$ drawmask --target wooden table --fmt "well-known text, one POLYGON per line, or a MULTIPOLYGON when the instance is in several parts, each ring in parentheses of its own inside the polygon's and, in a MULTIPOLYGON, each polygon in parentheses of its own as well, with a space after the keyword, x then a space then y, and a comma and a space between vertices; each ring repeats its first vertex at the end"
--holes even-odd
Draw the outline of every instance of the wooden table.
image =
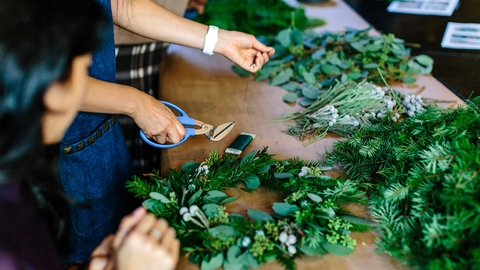
MULTIPOLYGON (((168 56, 162 65, 160 79, 161 99, 174 103, 186 111, 192 117, 216 125, 231 121, 236 121, 234 129, 220 142, 212 142, 203 136, 192 137, 183 144, 177 147, 161 151, 161 172, 164 176, 170 168, 180 168, 183 163, 190 161, 202 162, 214 149, 222 154, 229 144, 242 132, 253 133, 257 136, 245 151, 259 150, 268 145, 268 153, 275 154, 277 159, 287 159, 297 156, 303 159, 318 159, 332 144, 338 137, 330 135, 318 142, 305 147, 293 137, 281 132, 286 128, 284 123, 263 123, 286 113, 301 110, 299 105, 292 106, 282 102, 282 96, 286 93, 281 88, 269 85, 265 82, 255 82, 252 76, 245 78, 240 77, 231 70, 232 63, 220 55, 206 56, 198 50, 173 45, 169 48, 168 56)), ((322 257, 303 257, 296 260, 298 269, 371 269, 406 269, 401 263, 384 254, 376 254, 374 240, 376 236, 372 233, 353 233, 358 244, 353 254, 343 257, 329 255, 322 257)), ((305 6, 307 16, 323 18, 327 21, 327 25, 318 30, 339 30, 346 26, 357 28, 365 28, 369 25, 346 4, 340 0, 336 0, 320 5, 305 6)), ((239 200, 227 205, 230 212, 244 213, 248 207, 271 212, 271 203, 279 200, 278 195, 261 188, 255 192, 249 194, 237 189, 226 193, 231 196, 239 196, 239 200)), ((395 88, 408 93, 415 93, 425 86, 422 96, 461 102, 459 98, 434 78, 425 76, 419 78, 416 85, 409 87, 395 86, 395 88)), ((197 265, 190 264, 186 258, 182 258, 177 269, 198 269, 197 265)), ((283 269, 279 264, 269 263, 259 269, 283 269)), ((367 212, 359 207, 352 206, 354 212, 359 215, 368 216, 367 212)), ((290 4, 296 2, 289 0, 290 4)))

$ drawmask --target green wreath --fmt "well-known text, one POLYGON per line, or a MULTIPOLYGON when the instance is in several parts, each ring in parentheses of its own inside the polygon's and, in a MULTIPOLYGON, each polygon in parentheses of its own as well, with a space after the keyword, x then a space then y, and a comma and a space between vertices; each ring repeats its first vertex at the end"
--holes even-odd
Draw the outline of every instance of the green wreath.
POLYGON ((203 163, 189 162, 182 166, 182 170, 170 169, 168 177, 162 178, 157 170, 143 178, 136 176, 127 183, 127 188, 138 197, 144 199, 143 206, 156 216, 167 220, 176 231, 184 253, 188 256, 191 262, 199 264, 202 269, 215 269, 222 267, 227 270, 234 269, 256 268, 268 261, 276 260, 288 269, 295 269, 294 258, 301 255, 318 256, 329 253, 340 256, 350 254, 357 242, 349 236, 351 231, 364 231, 371 226, 370 222, 347 212, 344 206, 349 203, 364 204, 366 199, 362 184, 345 179, 337 179, 324 174, 328 167, 322 167, 320 161, 305 161, 298 158, 286 160, 275 160, 265 147, 262 151, 254 151, 247 154, 242 158, 227 154, 222 157, 214 150, 203 163), (254 209, 249 209, 246 216, 240 214, 227 212, 224 205, 237 199, 224 193, 223 189, 238 187, 248 191, 253 191, 261 185, 285 195, 285 200, 273 203, 271 214, 254 209))

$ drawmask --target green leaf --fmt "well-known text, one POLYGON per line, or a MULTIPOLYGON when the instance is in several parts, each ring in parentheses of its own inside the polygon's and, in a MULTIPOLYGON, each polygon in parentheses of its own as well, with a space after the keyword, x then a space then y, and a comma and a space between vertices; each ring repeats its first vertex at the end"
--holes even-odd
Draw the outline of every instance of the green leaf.
POLYGON ((353 42, 349 44, 353 47, 353 48, 359 52, 361 52, 362 53, 367 51, 366 47, 365 47, 363 42, 353 42))
POLYGON ((202 195, 203 191, 201 188, 200 190, 199 190, 193 195, 192 196, 189 200, 188 203, 190 205, 194 204, 200 197, 202 195))
POLYGON ((365 219, 356 216, 348 215, 339 215, 340 218, 353 224, 363 225, 372 226, 374 225, 374 223, 365 219))
POLYGON ((306 82, 311 84, 315 84, 317 81, 315 75, 311 73, 305 71, 305 72, 302 73, 302 75, 306 82))
POLYGON ((231 237, 235 237, 240 235, 240 231, 239 233, 234 227, 227 225, 218 225, 218 226, 208 229, 209 233, 214 237, 220 238, 221 239, 226 240, 231 237))
POLYGON ((312 57, 313 60, 317 60, 322 58, 323 55, 325 55, 326 51, 323 47, 322 49, 320 49, 314 52, 311 57, 312 57))
POLYGON ((204 204, 202 207, 202 209, 207 217, 212 218, 214 218, 220 208, 220 206, 216 204, 204 204))
POLYGON ((236 245, 233 245, 228 249, 227 254, 227 261, 230 263, 234 264, 238 263, 241 258, 241 251, 242 253, 240 246, 236 245))
POLYGON ((272 165, 266 165, 264 166, 257 171, 257 174, 262 174, 266 173, 270 170, 271 166, 272 165))
POLYGON ((170 203, 170 201, 167 197, 160 193, 156 192, 150 192, 149 196, 154 199, 162 202, 163 203, 170 203))
POLYGON ((293 91, 297 90, 299 86, 298 85, 297 83, 290 82, 282 85, 281 86, 282 88, 288 91, 293 91))
POLYGON ((307 98, 304 99, 299 102, 299 103, 301 106, 306 107, 310 106, 314 101, 315 100, 311 100, 307 98))
POLYGON ((237 200, 239 198, 236 196, 232 196, 234 197, 229 197, 224 199, 217 204, 221 205, 226 204, 237 200))
POLYGON ((322 72, 327 75, 337 75, 341 73, 340 69, 338 67, 328 64, 324 64, 326 65, 322 65, 321 68, 322 72))
POLYGON ((211 260, 207 262, 204 258, 202 261, 201 266, 201 270, 215 270, 222 266, 222 265, 224 262, 224 258, 223 253, 220 253, 215 256, 211 258, 211 260))
POLYGON ((402 80, 403 82, 407 84, 411 84, 416 82, 416 79, 415 78, 410 76, 405 76, 407 77, 403 77, 402 80))
POLYGON ((290 27, 279 32, 276 38, 283 47, 288 48, 292 42, 291 37, 291 31, 290 27))
POLYGON ((273 203, 273 207, 272 207, 275 212, 276 213, 283 216, 288 216, 294 213, 299 210, 298 206, 293 204, 285 203, 273 203))
POLYGON ((248 153, 244 156, 240 162, 241 165, 243 165, 243 164, 251 162, 255 156, 258 152, 257 150, 253 151, 252 151, 248 153))
POLYGON ((203 198, 203 202, 206 203, 218 203, 228 197, 226 194, 220 191, 216 190, 211 190, 210 192, 209 190, 203 198))
POLYGON ((340 244, 332 244, 328 242, 322 242, 321 245, 328 253, 338 256, 345 256, 350 254, 355 250, 346 247, 340 244))
POLYGON ((254 221, 258 221, 262 223, 269 221, 275 223, 275 220, 268 214, 262 211, 254 209, 248 209, 247 212, 248 214, 254 221))
POLYGON ((247 251, 246 250, 246 255, 245 255, 243 260, 243 264, 250 268, 258 268, 260 266, 258 262, 255 258, 251 252, 247 251))
POLYGON ((352 72, 348 74, 347 77, 350 80, 355 81, 361 78, 362 78, 362 74, 359 72, 352 72))
POLYGON ((190 174, 191 174, 199 167, 199 163, 197 162, 191 161, 193 162, 188 162, 184 163, 181 167, 182 171, 186 172, 190 174))
POLYGON ((287 69, 282 71, 275 77, 271 80, 270 84, 276 86, 276 85, 280 85, 285 83, 288 82, 293 75, 293 70, 290 68, 287 69))
POLYGON ((302 94, 307 98, 312 100, 316 100, 320 94, 320 92, 316 89, 312 87, 304 87, 306 88, 302 88, 302 94))
POLYGON ((283 101, 288 103, 292 103, 296 102, 296 101, 298 98, 297 94, 293 93, 288 93, 283 96, 283 101))
POLYGON ((226 270, 238 270, 243 269, 244 264, 240 263, 233 264, 228 261, 226 261, 223 265, 223 269, 226 270))
POLYGON ((429 66, 433 65, 434 61, 430 56, 423 54, 422 54, 415 57, 414 56, 415 61, 416 61, 420 64, 424 66, 429 66))
POLYGON ((260 185, 260 180, 257 175, 253 174, 247 174, 245 178, 245 184, 247 188, 251 189, 255 189, 259 187, 260 185))
POLYGON ((347 82, 348 78, 349 77, 345 74, 342 74, 340 80, 343 84, 344 83, 347 82))
POLYGON ((236 65, 234 65, 233 67, 232 65, 232 70, 237 74, 242 77, 245 77, 249 75, 250 73, 250 72, 236 65))
POLYGON ((369 64, 365 64, 364 63, 363 68, 367 69, 371 69, 379 67, 380 66, 376 63, 367 63, 369 64))
POLYGON ((164 204, 159 202, 160 201, 150 198, 146 200, 142 203, 142 205, 143 207, 152 212, 156 209, 154 208, 160 207, 160 208, 164 206, 164 204))
POLYGON ((275 174, 274 172, 274 177, 278 179, 287 179, 293 177, 293 174, 289 173, 280 173, 276 172, 275 174))
POLYGON ((382 47, 382 45, 380 44, 367 44, 366 46, 365 44, 365 49, 369 51, 374 52, 379 51, 382 47))
POLYGON ((326 255, 327 253, 324 248, 320 245, 317 246, 319 247, 310 247, 306 245, 304 245, 299 248, 299 249, 305 254, 309 256, 313 256, 326 255))
POLYGON ((303 42, 303 35, 301 31, 297 29, 294 29, 291 33, 291 42, 293 42, 295 44, 302 44, 303 42))
POLYGON ((312 200, 315 202, 319 203, 323 201, 323 200, 319 195, 311 193, 307 193, 307 196, 312 200))

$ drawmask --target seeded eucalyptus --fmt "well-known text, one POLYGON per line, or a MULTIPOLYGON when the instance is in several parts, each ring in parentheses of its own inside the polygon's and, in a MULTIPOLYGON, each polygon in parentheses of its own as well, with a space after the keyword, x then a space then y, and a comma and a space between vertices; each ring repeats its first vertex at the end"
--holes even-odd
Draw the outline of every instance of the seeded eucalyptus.
MULTIPOLYGON (((265 38, 264 42, 269 45, 274 46, 276 50, 275 54, 256 75, 256 81, 268 80, 271 85, 278 85, 290 92, 284 96, 284 102, 295 102, 298 97, 305 97, 301 101, 301 106, 307 106, 317 99, 325 89, 334 84, 337 80, 342 82, 367 80, 372 83, 380 85, 384 83, 380 72, 389 84, 397 82, 410 83, 416 82, 414 76, 420 74, 428 74, 432 71, 433 59, 426 55, 412 56, 404 41, 391 34, 375 36, 369 34, 369 29, 362 30, 348 29, 338 32, 330 32, 316 33, 312 31, 303 32, 298 29, 287 28, 279 32, 275 38, 265 38)), ((241 75, 246 74, 234 66, 235 71, 241 75)))

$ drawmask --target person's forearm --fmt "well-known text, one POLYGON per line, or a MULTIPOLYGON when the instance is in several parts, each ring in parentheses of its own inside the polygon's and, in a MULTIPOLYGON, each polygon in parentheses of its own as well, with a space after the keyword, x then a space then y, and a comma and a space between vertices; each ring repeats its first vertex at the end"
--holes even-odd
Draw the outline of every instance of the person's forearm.
POLYGON ((85 98, 80 110, 86 112, 108 113, 115 114, 119 114, 132 115, 136 109, 140 99, 141 92, 134 88, 128 86, 112 83, 101 81, 90 77, 89 81, 89 85, 85 94, 85 98))
POLYGON ((202 49, 204 45, 204 38, 208 28, 207 26, 184 18, 179 16, 150 0, 111 0, 114 23, 123 28, 146 37, 157 40, 181 45, 199 49, 202 49))

